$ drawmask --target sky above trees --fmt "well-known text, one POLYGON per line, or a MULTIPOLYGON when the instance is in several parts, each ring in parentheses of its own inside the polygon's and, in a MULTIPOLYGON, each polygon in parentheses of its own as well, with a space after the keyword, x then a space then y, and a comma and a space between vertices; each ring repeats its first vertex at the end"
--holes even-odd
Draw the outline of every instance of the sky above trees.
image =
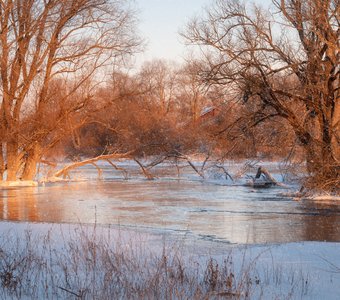
MULTIPOLYGON (((145 52, 139 55, 137 59, 140 63, 146 60, 150 60, 154 58, 172 60, 181 62, 189 50, 184 45, 183 39, 179 36, 178 32, 183 28, 192 17, 202 13, 202 9, 214 3, 214 0, 137 0, 136 3, 139 15, 140 21, 139 27, 142 35, 145 39, 147 44, 145 52)), ((255 0, 254 2, 264 5, 268 5, 272 0, 255 0)))
POLYGON ((149 60, 153 58, 161 58, 179 61, 185 53, 183 42, 178 34, 178 32, 188 21, 191 17, 199 13, 203 7, 214 1, 212 0, 137 0, 137 5, 140 15, 140 22, 139 27, 144 38, 146 39, 147 45, 146 51, 137 59, 144 60, 149 60))

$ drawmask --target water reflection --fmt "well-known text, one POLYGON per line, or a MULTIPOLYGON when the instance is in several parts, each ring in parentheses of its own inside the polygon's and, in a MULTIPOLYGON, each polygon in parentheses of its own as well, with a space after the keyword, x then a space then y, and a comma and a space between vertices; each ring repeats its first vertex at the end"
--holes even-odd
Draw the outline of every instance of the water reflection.
POLYGON ((340 214, 340 208, 339 203, 334 202, 320 201, 304 201, 304 205, 314 216, 305 221, 305 235, 307 239, 311 240, 315 240, 334 241, 334 238, 334 237, 338 237, 335 240, 339 242, 340 220, 339 216, 340 214))
POLYGON ((163 180, 151 182, 143 180, 115 181, 104 181, 80 182, 51 184, 46 186, 4 189, 0 190, 0 217, 4 220, 40 222, 55 222, 116 224, 161 230, 185 231, 199 238, 221 240, 234 243, 268 243, 317 240, 322 241, 340 241, 340 203, 325 204, 307 201, 297 202, 290 199, 280 198, 276 196, 279 191, 274 189, 254 191, 249 188, 237 186, 222 186, 194 181, 163 180))
POLYGON ((16 221, 28 220, 34 222, 40 221, 38 214, 36 199, 34 193, 33 188, 29 187, 30 188, 14 189, 15 188, 1 190, 0 195, 1 195, 0 206, 0 211, 2 219, 16 221))

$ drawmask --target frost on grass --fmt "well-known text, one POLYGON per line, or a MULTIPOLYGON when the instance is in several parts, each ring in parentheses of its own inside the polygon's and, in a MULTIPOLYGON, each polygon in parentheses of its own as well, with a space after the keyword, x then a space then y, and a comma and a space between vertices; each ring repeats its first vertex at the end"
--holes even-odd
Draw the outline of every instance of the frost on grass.
MULTIPOLYGON (((151 236, 109 228, 64 225, 52 227, 46 224, 32 225, 24 230, 22 225, 10 224, 11 230, 3 233, 0 242, 0 298, 15 298, 46 299, 65 298, 98 299, 217 299, 222 297, 234 299, 280 298, 306 298, 320 295, 316 284, 322 285, 324 289, 333 289, 335 293, 340 292, 334 288, 339 280, 338 272, 331 276, 320 274, 320 268, 317 273, 305 267, 307 263, 301 259, 294 262, 299 256, 297 249, 304 246, 300 244, 269 247, 229 247, 215 255, 202 254, 191 250, 181 240, 166 240, 162 237, 151 236), (287 250, 292 256, 291 262, 279 261, 287 250), (20 226, 20 230, 14 230, 20 226)), ((318 258, 325 263, 329 263, 322 257, 318 258)), ((333 259, 328 257, 329 262, 333 259)))

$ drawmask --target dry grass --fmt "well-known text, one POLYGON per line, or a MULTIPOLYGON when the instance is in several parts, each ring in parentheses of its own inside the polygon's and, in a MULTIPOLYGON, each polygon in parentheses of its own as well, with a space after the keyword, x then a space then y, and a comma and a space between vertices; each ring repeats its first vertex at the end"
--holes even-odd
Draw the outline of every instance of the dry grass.
MULTIPOLYGON (((56 234, 52 230, 42 235, 26 230, 24 236, 20 237, 11 232, 1 237, 0 244, 0 299, 151 299, 251 299, 262 298, 264 294, 264 287, 273 283, 279 285, 284 275, 280 269, 268 269, 260 276, 256 267, 257 257, 251 260, 244 258, 235 263, 231 252, 226 253, 225 258, 203 258, 184 255, 180 245, 169 246, 165 244, 157 249, 151 249, 150 242, 134 237, 126 239, 120 235, 114 237, 109 233, 99 232, 96 227, 90 229, 81 225, 71 232, 56 234)), ((296 290, 299 281, 292 279, 291 290, 283 298, 280 294, 279 299, 289 299, 291 291, 296 290)), ((305 292, 309 289, 306 285, 305 292)))

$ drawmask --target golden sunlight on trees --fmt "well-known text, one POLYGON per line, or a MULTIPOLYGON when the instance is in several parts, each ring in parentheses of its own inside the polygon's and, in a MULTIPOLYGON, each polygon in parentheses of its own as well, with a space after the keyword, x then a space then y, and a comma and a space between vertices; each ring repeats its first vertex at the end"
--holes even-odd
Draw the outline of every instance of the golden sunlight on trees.
POLYGON ((156 60, 143 63, 138 73, 132 74, 116 71, 112 73, 111 78, 94 93, 91 102, 81 116, 74 116, 66 123, 74 129, 61 143, 67 158, 75 161, 84 158, 121 153, 129 153, 130 157, 136 158, 153 156, 176 157, 180 153, 184 155, 193 154, 214 156, 224 159, 253 158, 259 155, 272 158, 284 157, 289 151, 289 147, 293 142, 291 138, 287 139, 289 134, 285 125, 274 123, 269 126, 259 126, 256 130, 251 126, 254 107, 250 105, 244 106, 237 102, 220 86, 213 86, 209 88, 200 80, 198 72, 198 61, 191 61, 183 65, 175 66, 168 62, 160 60, 156 60), (281 140, 285 140, 284 146, 281 140))
POLYGON ((286 120, 294 132, 298 143, 305 149, 308 172, 331 188, 339 187, 340 167, 340 20, 340 2, 336 0, 274 0, 270 13, 258 6, 237 0, 227 1, 217 0, 214 6, 207 9, 204 17, 192 20, 183 35, 190 44, 198 45, 204 54, 205 65, 200 71, 202 79, 208 83, 226 86, 239 94, 243 102, 252 104, 255 108, 252 115, 254 125, 259 124, 268 119, 279 118, 286 120))
POLYGON ((155 60, 148 62, 148 61, 143 64, 139 72, 138 76, 142 90, 144 91, 144 97, 147 98, 150 105, 159 106, 159 113, 163 115, 167 115, 172 109, 175 104, 173 101, 175 97, 176 90, 178 89, 177 82, 178 72, 176 69, 175 63, 167 62, 163 60, 155 60))
POLYGON ((128 56, 141 49, 142 42, 135 32, 136 18, 129 1, 113 0, 44 0, 13 1, 7 0, 0 3, 0 92, 1 98, 0 131, 0 179, 5 180, 33 180, 36 176, 38 163, 50 163, 55 157, 75 160, 129 153, 134 158, 153 156, 173 157, 197 154, 223 159, 264 157, 269 158, 291 156, 294 148, 299 155, 302 147, 311 178, 322 177, 323 186, 335 187, 339 186, 340 130, 339 78, 340 74, 339 25, 339 1, 307 0, 273 0, 273 6, 269 12, 255 5, 236 0, 228 1, 216 0, 214 5, 207 8, 205 16, 191 21, 183 35, 190 44, 198 45, 203 57, 194 56, 182 65, 162 60, 145 61, 139 69, 129 73, 120 64, 128 56))
POLYGON ((202 109, 207 106, 212 104, 205 98, 206 87, 202 83, 199 77, 200 62, 195 60, 191 60, 181 68, 180 73, 180 97, 182 98, 182 102, 186 104, 187 113, 190 117, 193 122, 196 122, 200 116, 202 109))
POLYGON ((73 132, 79 121, 78 117, 92 99, 93 85, 99 82, 93 78, 100 68, 113 64, 122 56, 133 53, 139 46, 141 42, 134 33, 135 19, 127 1, 101 0, 21 0, 15 1, 7 0, 0 3, 0 66, 1 120, 0 177, 9 180, 23 179, 28 180, 33 179, 36 173, 36 164, 44 154, 44 151, 56 143, 68 131, 73 132))

